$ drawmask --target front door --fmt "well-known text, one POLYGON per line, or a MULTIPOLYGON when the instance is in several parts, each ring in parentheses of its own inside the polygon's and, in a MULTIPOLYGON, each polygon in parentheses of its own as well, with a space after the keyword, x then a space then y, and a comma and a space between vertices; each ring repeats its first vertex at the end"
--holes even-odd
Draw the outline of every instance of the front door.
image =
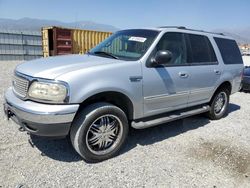
POLYGON ((147 116, 158 114, 187 107, 188 98, 189 94, 189 90, 188 85, 189 75, 187 63, 187 57, 185 41, 184 34, 175 32, 166 32, 162 37, 148 59, 145 66, 143 68, 143 84, 144 106, 144 115, 147 116), (151 58, 155 56, 156 52, 160 50, 167 50, 172 53, 172 57, 171 61, 164 65, 160 65, 156 67, 147 66, 151 58))

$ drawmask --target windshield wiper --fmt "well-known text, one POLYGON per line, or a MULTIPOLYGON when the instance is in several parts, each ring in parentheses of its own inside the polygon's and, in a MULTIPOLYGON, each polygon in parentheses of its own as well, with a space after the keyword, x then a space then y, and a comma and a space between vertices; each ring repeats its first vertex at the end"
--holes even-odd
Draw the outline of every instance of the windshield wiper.
POLYGON ((120 59, 118 57, 110 53, 102 51, 96 51, 92 53, 97 54, 103 54, 107 56, 111 57, 115 59, 120 59))

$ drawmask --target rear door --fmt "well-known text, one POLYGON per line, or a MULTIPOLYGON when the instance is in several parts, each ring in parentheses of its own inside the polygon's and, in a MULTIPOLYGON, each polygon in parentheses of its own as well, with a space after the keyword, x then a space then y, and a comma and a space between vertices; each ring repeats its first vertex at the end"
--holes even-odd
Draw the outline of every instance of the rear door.
POLYGON ((238 46, 235 40, 223 38, 214 37, 214 39, 218 47, 224 64, 225 64, 224 68, 224 72, 231 76, 232 89, 231 93, 237 92, 239 90, 241 82, 241 76, 243 69, 243 62, 241 54, 238 46))
POLYGON ((222 71, 222 69, 217 60, 214 50, 210 41, 208 37, 203 35, 191 34, 186 34, 186 40, 188 51, 188 56, 187 60, 190 65, 189 70, 190 77, 189 80, 189 86, 190 92, 188 102, 188 106, 192 106, 201 104, 205 103, 209 101, 212 95, 216 85, 216 83, 220 78, 222 71))

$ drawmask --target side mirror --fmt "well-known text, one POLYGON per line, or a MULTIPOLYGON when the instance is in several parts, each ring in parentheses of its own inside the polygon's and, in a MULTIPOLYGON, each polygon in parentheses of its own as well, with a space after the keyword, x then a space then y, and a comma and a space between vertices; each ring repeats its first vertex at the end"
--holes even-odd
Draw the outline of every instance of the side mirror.
POLYGON ((166 64, 170 62, 172 58, 172 53, 170 51, 166 50, 160 50, 159 52, 158 50, 155 56, 151 61, 152 61, 152 65, 154 66, 166 64))

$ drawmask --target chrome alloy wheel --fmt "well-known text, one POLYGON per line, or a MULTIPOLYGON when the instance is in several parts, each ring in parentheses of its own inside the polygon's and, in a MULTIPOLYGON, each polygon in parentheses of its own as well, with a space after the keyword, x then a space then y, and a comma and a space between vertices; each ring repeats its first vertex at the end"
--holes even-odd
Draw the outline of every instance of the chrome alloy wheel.
POLYGON ((220 115, 225 110, 227 102, 228 102, 227 94, 224 92, 220 92, 216 98, 214 108, 214 112, 216 115, 220 115))
POLYGON ((116 116, 114 115, 108 114, 98 118, 92 123, 87 132, 86 137, 86 143, 89 150, 93 153, 97 155, 102 155, 106 154, 110 152, 115 148, 122 138, 123 128, 121 120, 116 116))

